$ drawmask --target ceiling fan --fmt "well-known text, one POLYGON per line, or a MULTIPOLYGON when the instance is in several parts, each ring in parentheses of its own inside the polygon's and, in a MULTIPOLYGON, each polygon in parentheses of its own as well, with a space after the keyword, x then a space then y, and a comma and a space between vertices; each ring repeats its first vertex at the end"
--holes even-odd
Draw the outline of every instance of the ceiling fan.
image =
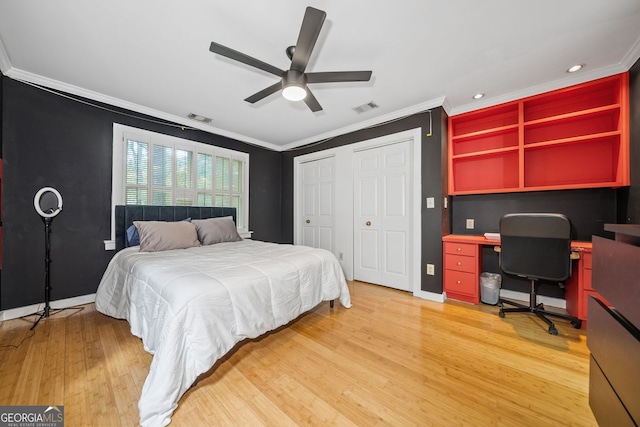
POLYGON ((326 16, 326 12, 307 6, 296 45, 287 47, 286 52, 291 61, 290 69, 285 71, 247 55, 211 41, 210 51, 268 72, 282 78, 279 82, 260 91, 244 100, 250 103, 254 103, 282 89, 284 98, 294 101, 303 100, 314 113, 323 109, 306 84, 319 83, 369 81, 373 71, 347 71, 325 72, 305 72, 308 63, 326 16))

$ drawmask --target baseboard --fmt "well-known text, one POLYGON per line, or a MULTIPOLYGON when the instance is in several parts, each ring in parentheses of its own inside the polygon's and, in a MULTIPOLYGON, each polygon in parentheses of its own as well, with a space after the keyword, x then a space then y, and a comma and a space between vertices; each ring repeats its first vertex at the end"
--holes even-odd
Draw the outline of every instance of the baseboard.
POLYGON ((442 294, 419 290, 413 292, 413 296, 421 298, 426 300, 443 303, 445 301, 444 294, 442 294))
MULTIPOLYGON (((528 303, 530 298, 530 294, 528 293, 514 291, 506 289, 500 289, 500 297, 521 301, 528 303)), ((542 303, 546 306, 555 307, 557 308, 566 309, 566 300, 561 298, 557 298, 538 295, 537 302, 542 303)))
MULTIPOLYGON (((44 302, 42 303, 0 311, 0 321, 8 320, 22 317, 37 313, 44 308, 44 302)), ((53 301, 49 302, 52 310, 72 307, 85 304, 94 303, 95 301, 96 293, 87 295, 53 301)))

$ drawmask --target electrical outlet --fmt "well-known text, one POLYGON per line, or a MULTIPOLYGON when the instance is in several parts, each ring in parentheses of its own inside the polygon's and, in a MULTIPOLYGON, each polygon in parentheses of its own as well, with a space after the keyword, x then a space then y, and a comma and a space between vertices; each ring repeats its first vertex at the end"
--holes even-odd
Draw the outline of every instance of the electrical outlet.
POLYGON ((339 251, 338 260, 342 261, 343 259, 343 254, 344 253, 340 252, 339 251))
POLYGON ((434 264, 427 264, 427 275, 434 275, 435 273, 435 268, 434 264))
POLYGON ((474 229, 474 219, 466 219, 466 228, 469 229, 474 229))

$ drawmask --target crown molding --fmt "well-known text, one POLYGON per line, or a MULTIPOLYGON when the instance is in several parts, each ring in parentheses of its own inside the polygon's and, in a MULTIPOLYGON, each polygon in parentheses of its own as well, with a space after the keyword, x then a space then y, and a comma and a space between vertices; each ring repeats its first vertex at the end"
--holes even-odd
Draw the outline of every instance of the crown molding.
POLYGON ((8 54, 1 39, 0 40, 0 70, 5 76, 11 69, 11 65, 8 54))
POLYGON ((282 146, 279 151, 285 151, 323 140, 346 134, 384 123, 390 121, 402 118, 434 108, 442 106, 445 99, 444 95, 425 102, 380 116, 337 129, 321 134, 310 137, 293 143, 282 146))
POLYGON ((447 115, 451 115, 450 113, 452 109, 452 107, 448 99, 449 98, 444 97, 442 105, 442 109, 443 108, 447 115))
POLYGON ((60 91, 102 103, 150 116, 210 133, 223 136, 253 145, 276 151, 281 151, 281 147, 271 143, 211 126, 197 121, 149 108, 117 98, 112 97, 76 86, 14 68, 10 68, 5 74, 8 77, 18 81, 60 91))
MULTIPOLYGON (((9 78, 29 84, 45 87, 95 101, 175 123, 181 125, 237 140, 245 143, 280 152, 321 140, 345 134, 421 112, 433 108, 440 107, 445 100, 444 96, 368 120, 304 139, 287 145, 282 146, 222 129, 182 117, 170 114, 79 87, 18 69, 10 67, 4 74, 9 78)), ((0 50, 0 61, 3 54, 0 50)))
POLYGON ((631 69, 631 68, 640 58, 640 36, 636 41, 631 47, 623 58, 621 62, 622 66, 627 70, 631 69))

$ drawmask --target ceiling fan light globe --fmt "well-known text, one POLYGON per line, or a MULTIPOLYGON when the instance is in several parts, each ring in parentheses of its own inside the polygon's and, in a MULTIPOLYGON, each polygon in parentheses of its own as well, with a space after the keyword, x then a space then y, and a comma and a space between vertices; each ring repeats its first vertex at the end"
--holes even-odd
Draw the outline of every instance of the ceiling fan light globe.
POLYGON ((300 101, 304 99, 307 95, 305 88, 295 85, 290 85, 282 89, 284 90, 282 92, 284 98, 291 101, 300 101))

